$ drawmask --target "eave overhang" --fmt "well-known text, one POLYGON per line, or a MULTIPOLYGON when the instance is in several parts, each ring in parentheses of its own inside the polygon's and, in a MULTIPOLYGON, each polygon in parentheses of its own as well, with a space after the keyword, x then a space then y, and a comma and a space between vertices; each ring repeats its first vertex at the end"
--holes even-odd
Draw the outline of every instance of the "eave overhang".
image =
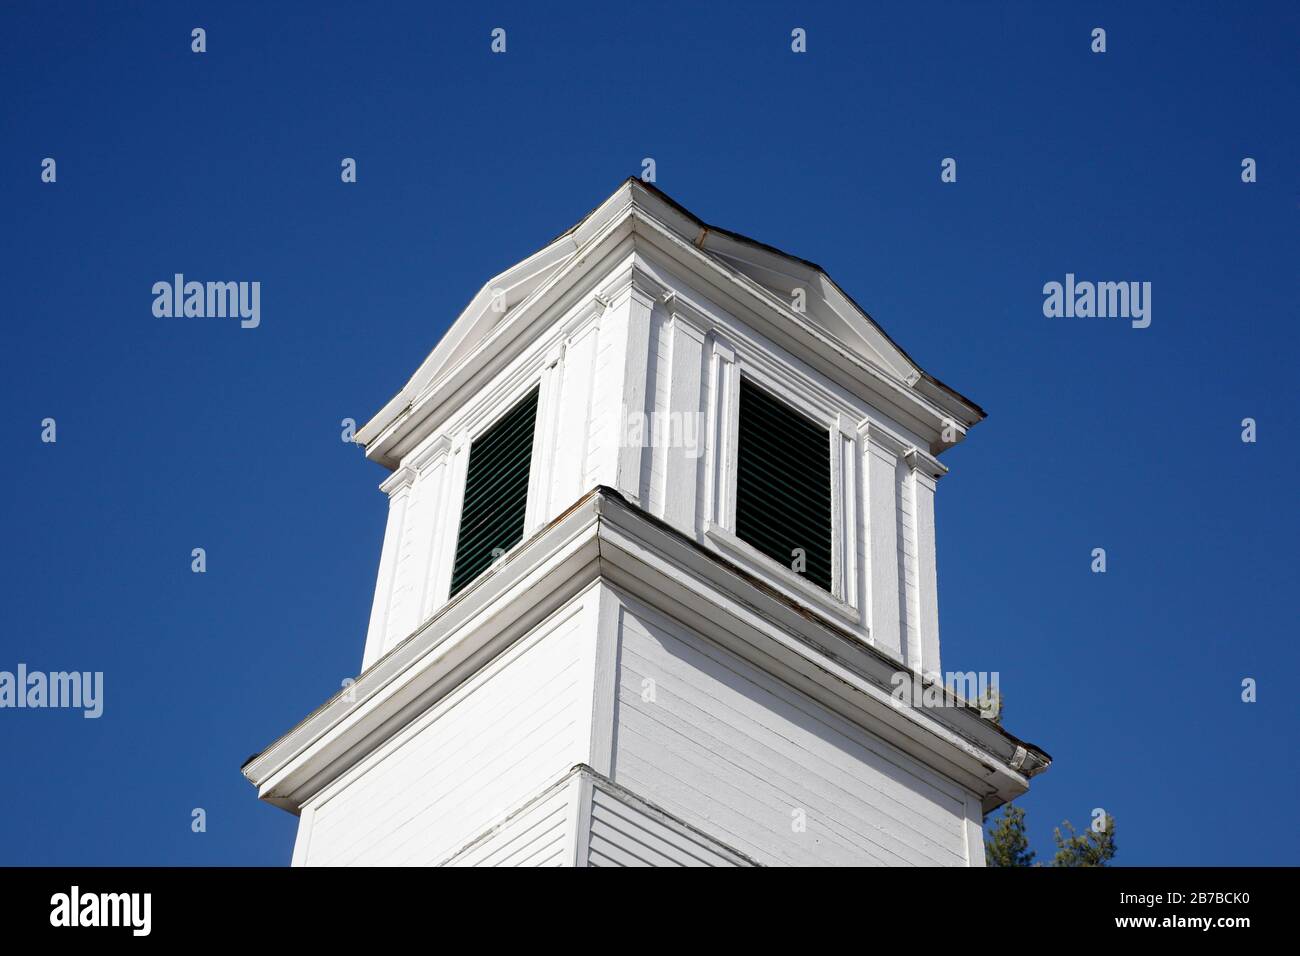
POLYGON ((1048 768, 1050 756, 980 716, 978 710, 944 691, 947 706, 921 708, 895 698, 893 678, 904 665, 825 617, 770 586, 602 487, 595 489, 513 551, 337 694, 242 768, 245 776, 258 788, 260 798, 297 814, 304 803, 577 594, 601 580, 751 661, 980 796, 985 812, 1027 791, 1029 778, 1048 768))
POLYGON ((925 372, 817 265, 699 219, 655 187, 631 178, 585 219, 536 254, 491 280, 478 294, 402 390, 356 433, 369 458, 390 468, 454 406, 450 399, 463 393, 467 383, 484 381, 485 372, 503 367, 532 341, 532 335, 582 296, 574 290, 587 290, 592 264, 602 261, 616 245, 632 236, 634 248, 670 254, 676 264, 709 283, 747 318, 757 316, 764 333, 866 400, 886 403, 885 411, 899 413, 925 434, 934 436, 929 449, 936 455, 962 439, 967 430, 986 416, 982 408, 925 372), (876 332, 881 347, 851 346, 735 267, 734 256, 745 250, 747 255, 789 263, 823 284, 830 307, 848 323, 860 323, 876 332), (512 290, 506 314, 494 318, 490 312, 494 288, 512 290), (464 346, 476 334, 482 336, 471 349, 464 346))

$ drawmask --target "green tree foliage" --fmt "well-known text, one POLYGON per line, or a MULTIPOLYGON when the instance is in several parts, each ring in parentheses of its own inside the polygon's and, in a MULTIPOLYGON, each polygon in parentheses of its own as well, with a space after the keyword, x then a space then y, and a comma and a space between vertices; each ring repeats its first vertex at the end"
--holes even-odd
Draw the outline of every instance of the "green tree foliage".
POLYGON ((1029 847, 1028 839, 1025 832, 1025 810, 1008 803, 986 838, 985 847, 986 866, 995 867, 1026 867, 1031 865, 1036 854, 1029 847))
POLYGON ((1052 863, 1053 867, 1103 867, 1115 856, 1117 849, 1114 837, 1114 819, 1108 814, 1104 814, 1104 828, 1099 831, 1091 827, 1082 834, 1077 834, 1068 820, 1061 825, 1068 831, 1068 836, 1064 836, 1060 828, 1053 830, 1057 851, 1052 863))
MULTIPOLYGON (((1117 852, 1114 817, 1106 813, 1104 820, 1104 828, 1098 831, 1090 828, 1080 835, 1067 819, 1053 831, 1057 850, 1050 865, 1054 867, 1105 867, 1117 852)), ((1025 810, 1008 803, 985 836, 985 865, 992 867, 1026 867, 1043 865, 1034 861, 1036 854, 1029 846, 1025 823, 1025 810)))

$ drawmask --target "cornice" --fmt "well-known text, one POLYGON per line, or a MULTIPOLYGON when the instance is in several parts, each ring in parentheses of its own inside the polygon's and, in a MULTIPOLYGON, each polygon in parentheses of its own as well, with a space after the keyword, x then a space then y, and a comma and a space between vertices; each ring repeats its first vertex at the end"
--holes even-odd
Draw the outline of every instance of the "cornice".
POLYGON ((416 477, 417 473, 415 469, 408 467, 400 467, 379 484, 379 489, 391 498, 398 492, 410 487, 416 477))
POLYGON ((342 691, 242 768, 263 799, 292 811, 441 698, 465 676, 463 664, 498 653, 601 579, 812 694, 817 700, 982 796, 986 810, 1023 793, 1029 777, 1046 768, 1051 758, 963 706, 922 709, 903 704, 891 696, 899 662, 864 643, 849 630, 811 614, 797 598, 757 579, 716 552, 630 505, 611 489, 599 488, 587 494, 449 602, 413 634, 389 650, 358 677, 347 695, 342 691), (1019 748, 1024 748, 1020 769, 1010 766, 1019 748))
MULTIPOLYGON (((491 362, 498 367, 531 343, 524 330, 549 321, 555 311, 574 308, 573 289, 623 241, 631 238, 630 252, 636 252, 638 240, 648 243, 726 295, 737 310, 737 318, 750 324, 863 400, 920 432, 940 433, 953 416, 931 396, 860 357, 835 337, 827 334, 765 288, 699 245, 687 241, 633 200, 620 206, 612 219, 594 231, 547 280, 510 310, 482 342, 454 367, 443 370, 402 407, 395 398, 357 433, 368 456, 394 468, 393 447, 409 443, 408 432, 420 428, 429 414, 491 362)), ((677 295, 672 307, 708 333, 711 324, 707 316, 633 260, 629 275, 626 269, 600 283, 595 303, 611 303, 629 284, 634 292, 660 302, 669 294, 677 295)), ((965 426, 954 423, 957 441, 964 436, 965 426)), ((590 319, 585 314, 574 321, 590 319)))
POLYGON ((912 443, 888 428, 870 419, 865 419, 860 424, 858 430, 866 449, 882 452, 888 457, 901 458, 914 447, 912 443))
POLYGON ((909 468, 918 475, 930 479, 932 483, 948 473, 948 468, 935 457, 926 451, 913 447, 905 453, 904 458, 909 468))

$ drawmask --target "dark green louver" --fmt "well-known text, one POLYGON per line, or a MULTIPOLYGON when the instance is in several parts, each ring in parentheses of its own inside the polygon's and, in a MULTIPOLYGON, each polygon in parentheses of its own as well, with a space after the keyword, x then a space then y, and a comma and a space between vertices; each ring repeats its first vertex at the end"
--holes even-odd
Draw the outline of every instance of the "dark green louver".
POLYGON ((793 567, 795 549, 803 549, 806 559, 805 578, 829 592, 832 579, 832 534, 829 432, 742 377, 740 389, 736 522, 737 536, 785 567, 793 567))
POLYGON ((450 591, 453 596, 470 583, 493 563, 493 550, 509 550, 523 538, 531 457, 539 392, 535 390, 471 444, 464 497, 450 591))

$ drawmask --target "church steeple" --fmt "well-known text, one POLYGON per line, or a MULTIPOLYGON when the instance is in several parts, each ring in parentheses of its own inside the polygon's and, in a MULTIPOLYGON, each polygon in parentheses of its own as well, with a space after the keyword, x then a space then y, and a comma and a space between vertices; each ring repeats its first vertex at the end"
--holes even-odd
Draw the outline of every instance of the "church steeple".
POLYGON ((533 256, 489 281, 395 398, 357 433, 369 457, 387 468, 388 519, 362 668, 355 683, 244 768, 264 798, 302 815, 295 863, 890 863, 982 865, 981 813, 1021 793, 1049 758, 947 695, 938 708, 891 693, 905 674, 920 682, 940 676, 934 501, 942 453, 984 417, 979 407, 926 373, 816 265, 702 222, 653 187, 630 179, 585 219, 533 256))

